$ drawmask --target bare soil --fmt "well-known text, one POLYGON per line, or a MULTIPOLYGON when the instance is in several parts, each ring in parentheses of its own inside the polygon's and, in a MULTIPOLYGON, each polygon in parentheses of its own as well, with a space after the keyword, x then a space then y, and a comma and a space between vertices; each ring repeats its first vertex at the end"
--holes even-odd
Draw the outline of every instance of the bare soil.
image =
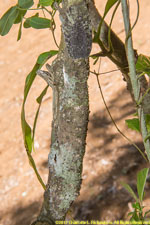
MULTIPOLYGON (((0 225, 29 225, 32 220, 37 216, 41 206, 43 195, 43 190, 38 182, 34 173, 28 161, 23 143, 20 121, 20 116, 25 78, 34 65, 39 54, 45 51, 56 48, 49 30, 44 30, 24 29, 21 41, 16 42, 19 27, 15 24, 8 35, 0 38, 0 96, 0 192, 0 225)), ((111 120, 106 110, 102 100, 95 76, 90 73, 89 82, 90 112, 90 118, 87 139, 87 146, 84 159, 83 172, 83 180, 80 195, 72 206, 72 215, 75 219, 86 220, 116 220, 127 219, 127 214, 131 209, 131 204, 133 200, 119 182, 124 181, 131 185, 134 190, 136 190, 136 175, 139 170, 147 166, 144 160, 137 150, 118 133, 111 120)), ((139 146, 142 150, 143 147, 140 135, 126 127, 125 120, 133 117, 135 110, 129 94, 126 88, 126 84, 123 80, 120 71, 101 75, 100 80, 104 96, 110 111, 120 130, 139 146)), ((52 114, 52 91, 49 90, 42 105, 37 126, 35 146, 36 150, 33 154, 38 170, 46 184, 48 170, 47 165, 47 159, 49 151, 52 114)), ((150 5, 148 0, 142 0, 140 3, 140 15, 138 23, 133 32, 134 47, 138 52, 149 56, 150 43, 149 20, 150 5)), ((26 113, 29 124, 33 124, 35 114, 37 107, 36 98, 41 92, 46 85, 42 79, 37 77, 30 94, 26 106, 26 113)), ((121 12, 121 7, 119 9, 113 23, 113 29, 124 41, 123 22, 121 12)), ((103 72, 110 71, 117 68, 107 59, 102 59, 100 71, 103 72)), ((5 0, 1 2, 0 13, 0 17, 10 7, 17 1, 5 0)), ((144 205, 146 206, 146 210, 150 209, 150 196, 149 192, 150 184, 147 182, 144 205)), ((131 1, 131 15, 133 24, 136 17, 136 1, 131 1)), ((96 3, 100 13, 103 13, 106 0, 102 2, 97 0, 96 3)), ((58 26, 56 33, 57 42, 59 39, 60 33, 58 16, 57 18, 58 26)), ((91 70, 98 70, 98 64, 94 68, 91 61, 91 70)), ((93 52, 99 51, 98 46, 94 45, 93 52)), ((106 21, 110 22, 110 16, 109 14, 106 21)))

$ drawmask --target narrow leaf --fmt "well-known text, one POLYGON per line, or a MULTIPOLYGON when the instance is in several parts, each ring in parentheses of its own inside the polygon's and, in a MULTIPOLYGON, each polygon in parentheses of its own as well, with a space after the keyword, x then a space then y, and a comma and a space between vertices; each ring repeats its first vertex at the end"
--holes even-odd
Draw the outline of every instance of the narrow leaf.
POLYGON ((36 13, 36 14, 31 17, 30 17, 25 20, 24 25, 23 23, 24 28, 30 28, 31 27, 30 23, 30 19, 34 17, 38 17, 39 15, 39 13, 36 13))
POLYGON ((112 7, 118 0, 108 0, 105 7, 104 16, 105 17, 108 12, 112 7))
MULTIPOLYGON (((25 105, 28 94, 34 80, 35 79, 37 70, 41 68, 45 62, 46 60, 46 58, 44 58, 43 62, 41 59, 41 63, 40 65, 37 61, 33 68, 31 72, 28 75, 25 82, 24 94, 24 98, 22 107, 21 116, 21 122, 23 135, 24 139, 24 143, 29 160, 30 163, 33 168, 40 183, 43 187, 45 190, 45 185, 42 180, 39 173, 38 172, 33 158, 31 154, 32 152, 34 137, 36 124, 39 111, 40 107, 39 106, 38 111, 35 118, 34 125, 34 131, 32 131, 26 120, 25 113, 25 105)), ((47 89, 43 91, 38 100, 41 105, 42 99, 43 97, 46 92, 47 89)))
POLYGON ((148 134, 144 140, 145 143, 147 140, 150 140, 150 133, 148 133, 148 134))
POLYGON ((33 0, 18 0, 18 3, 19 7, 26 9, 30 8, 34 3, 33 0))
POLYGON ((130 214, 129 212, 127 216, 130 216, 134 214, 134 212, 130 212, 130 214))
POLYGON ((143 72, 150 76, 150 57, 140 54, 138 57, 138 59, 136 63, 136 69, 138 73, 142 73, 143 72))
POLYGON ((95 65, 97 63, 99 58, 98 57, 94 60, 93 65, 95 65))
POLYGON ((24 93, 24 101, 26 101, 26 98, 31 87, 34 80, 36 76, 36 71, 41 68, 42 65, 41 65, 37 63, 36 63, 33 68, 31 72, 29 74, 26 79, 24 93))
POLYGON ((32 139, 32 133, 31 129, 26 120, 25 115, 25 105, 26 99, 32 84, 36 76, 36 72, 40 67, 40 65, 36 63, 29 75, 27 76, 25 85, 24 94, 24 98, 22 107, 21 116, 21 122, 23 134, 24 139, 24 143, 26 148, 29 152, 30 154, 32 151, 32 144, 33 146, 32 139))
POLYGON ((24 29, 25 27, 26 29, 31 27, 31 26, 28 20, 25 20, 24 24, 23 25, 24 29))
POLYGON ((39 3, 41 6, 51 6, 53 4, 54 0, 40 0, 39 3))
POLYGON ((35 116, 33 128, 33 135, 32 139, 33 143, 33 150, 34 148, 34 141, 36 126, 38 117, 41 105, 43 98, 46 94, 47 92, 47 90, 49 86, 47 85, 42 92, 38 98, 36 99, 39 105, 35 116))
POLYGON ((36 76, 36 73, 38 69, 40 69, 47 60, 54 55, 54 51, 56 55, 56 51, 53 50, 48 52, 52 54, 51 55, 49 54, 48 53, 47 57, 48 58, 44 57, 39 60, 39 58, 43 53, 38 57, 37 61, 32 70, 28 75, 25 82, 24 95, 23 106, 22 104, 21 121, 22 127, 24 138, 25 146, 28 146, 29 148, 29 152, 32 151, 30 144, 34 145, 33 144, 32 142, 31 144, 32 136, 31 138, 31 133, 28 131, 31 129, 27 123, 25 116, 25 104, 29 91, 36 76))
POLYGON ((121 182, 122 186, 127 190, 136 201, 137 203, 138 201, 138 199, 136 195, 132 189, 129 185, 123 182, 121 182))
POLYGON ((99 24, 99 26, 97 32, 94 32, 93 44, 94 43, 99 43, 100 40, 99 37, 101 30, 101 29, 104 19, 108 12, 111 8, 118 0, 107 0, 107 2, 105 6, 105 9, 104 14, 99 24))
POLYGON ((45 52, 41 54, 40 55, 37 60, 37 61, 39 64, 43 64, 51 57, 57 54, 59 52, 56 50, 50 50, 52 51, 45 52))
POLYGON ((137 178, 137 189, 140 201, 142 202, 143 200, 144 188, 146 181, 146 180, 148 173, 149 169, 147 168, 142 169, 139 173, 138 171, 137 178))
POLYGON ((138 132, 140 132, 140 126, 139 119, 137 118, 132 118, 134 119, 125 120, 126 123, 128 127, 129 128, 138 132))
POLYGON ((17 40, 18 42, 21 38, 22 30, 22 20, 19 27, 19 28, 17 40))
MULTIPOLYGON (((131 217, 130 221, 133 221, 135 225, 138 225, 134 222, 136 221, 140 221, 140 219, 136 211, 136 209, 133 213, 132 217, 131 217)), ((133 224, 133 223, 132 222, 132 224, 133 224)))
POLYGON ((15 24, 17 24, 21 22, 22 20, 22 19, 27 12, 27 10, 22 10, 18 9, 18 15, 14 23, 15 24))
POLYGON ((148 213, 149 215, 150 211, 150 210, 149 210, 145 212, 144 217, 145 218, 148 213))
POLYGON ((138 209, 140 212, 142 208, 141 207, 139 202, 135 202, 137 203, 133 203, 132 206, 134 209, 138 209))
POLYGON ((24 117, 25 115, 24 110, 22 110, 21 117, 22 131, 23 131, 24 141, 25 148, 28 149, 28 150, 31 154, 32 150, 32 134, 31 134, 32 132, 30 127, 26 121, 24 117))
POLYGON ((42 186, 45 191, 46 189, 46 187, 38 171, 36 167, 36 165, 32 156, 31 153, 30 154, 27 148, 26 150, 27 154, 29 161, 29 162, 33 169, 36 175, 38 180, 42 186))
POLYGON ((36 100, 38 104, 41 104, 43 99, 43 98, 47 92, 47 90, 49 86, 47 85, 41 93, 40 95, 36 100))
MULTIPOLYGON (((39 107, 38 107, 34 121, 33 130, 33 149, 34 147, 34 139, 36 126, 39 113, 41 105, 43 98, 45 95, 49 86, 46 86, 46 87, 42 92, 38 98, 36 99, 39 105, 39 107)), ((55 50, 50 50, 52 51, 45 52, 41 54, 40 55, 37 60, 37 64, 38 63, 43 65, 49 58, 57 54, 59 52, 55 50)))
POLYGON ((7 34, 9 32, 17 17, 19 12, 17 8, 17 6, 14 6, 12 7, 4 14, 0 20, 0 35, 3 36, 7 34))

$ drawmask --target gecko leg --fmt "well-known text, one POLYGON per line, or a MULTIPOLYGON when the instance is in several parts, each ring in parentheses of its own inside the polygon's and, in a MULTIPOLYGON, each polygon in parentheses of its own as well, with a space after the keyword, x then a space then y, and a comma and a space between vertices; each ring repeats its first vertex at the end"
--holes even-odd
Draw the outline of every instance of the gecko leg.
POLYGON ((37 71, 37 75, 38 75, 46 81, 48 85, 52 88, 53 92, 53 116, 55 122, 58 116, 58 112, 59 100, 58 88, 57 85, 55 81, 54 74, 53 70, 52 70, 50 65, 48 64, 46 64, 46 67, 48 71, 38 70, 37 71))
POLYGON ((54 86, 54 75, 53 75, 53 71, 52 70, 50 70, 51 67, 50 67, 50 65, 47 64, 46 67, 47 67, 48 71, 44 71, 44 70, 37 70, 37 75, 38 75, 46 81, 48 85, 53 89, 54 86), (47 66, 48 65, 48 67, 47 66), (49 69, 48 69, 49 68, 49 69))

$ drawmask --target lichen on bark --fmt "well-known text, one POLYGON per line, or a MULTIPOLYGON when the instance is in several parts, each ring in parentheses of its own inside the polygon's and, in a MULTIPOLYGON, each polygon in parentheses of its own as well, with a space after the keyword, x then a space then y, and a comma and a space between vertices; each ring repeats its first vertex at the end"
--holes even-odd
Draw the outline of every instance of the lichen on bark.
POLYGON ((49 201, 50 207, 50 214, 52 215, 53 219, 57 219, 61 220, 67 212, 72 202, 75 200, 79 193, 81 181, 82 167, 82 163, 85 150, 85 143, 87 127, 89 110, 88 109, 88 95, 87 80, 89 71, 88 70, 88 60, 84 59, 73 60, 66 54, 63 58, 63 63, 61 74, 63 81, 63 85, 59 87, 59 114, 56 122, 53 123, 53 128, 55 131, 55 141, 51 145, 51 151, 49 155, 49 167, 50 173, 49 184, 47 191, 50 197, 49 201))
MULTIPOLYGON (((54 225, 56 220, 64 220, 67 212, 73 202, 79 194, 82 178, 82 164, 85 151, 87 130, 89 111, 88 87, 87 83, 89 72, 89 62, 88 57, 73 59, 68 53, 63 36, 62 37, 61 49, 57 57, 52 64, 50 69, 54 74, 54 82, 57 87, 58 94, 57 115, 53 115, 52 127, 51 142, 50 152, 48 157, 49 175, 46 190, 44 194, 44 200, 42 208, 37 220, 41 222, 46 221, 54 225)), ((85 7, 83 11, 85 14, 85 7)))

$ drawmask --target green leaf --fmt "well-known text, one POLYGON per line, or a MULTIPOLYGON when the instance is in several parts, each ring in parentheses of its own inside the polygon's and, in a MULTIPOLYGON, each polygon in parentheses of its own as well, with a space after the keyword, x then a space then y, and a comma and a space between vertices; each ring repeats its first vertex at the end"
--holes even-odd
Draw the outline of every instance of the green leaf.
POLYGON ((28 20, 26 20, 23 25, 24 29, 25 27, 26 29, 31 27, 31 26, 28 20))
POLYGON ((17 40, 18 42, 21 38, 22 30, 22 20, 19 27, 19 28, 17 40))
POLYGON ((38 104, 41 104, 42 100, 45 95, 47 91, 47 88, 50 86, 47 85, 41 93, 40 95, 36 100, 38 104))
POLYGON ((147 215, 148 214, 150 213, 150 210, 149 210, 145 212, 144 217, 144 219, 147 215))
POLYGON ((94 60, 93 65, 95 65, 98 61, 99 57, 98 57, 94 60))
POLYGON ((31 7, 34 3, 33 0, 18 0, 18 3, 19 7, 24 8, 22 9, 27 9, 31 7))
POLYGON ((25 115, 23 111, 22 110, 21 117, 22 127, 24 138, 24 143, 26 150, 27 148, 30 153, 32 152, 32 132, 30 127, 26 121, 24 117, 24 115, 25 115))
POLYGON ((23 106, 22 104, 21 121, 22 127, 24 138, 25 146, 27 146, 30 153, 32 150, 30 146, 34 144, 31 142, 32 138, 31 136, 31 132, 28 131, 31 129, 26 120, 25 115, 25 104, 29 91, 36 76, 36 74, 37 70, 41 68, 48 59, 56 54, 57 51, 51 50, 53 51, 49 51, 49 55, 48 53, 47 57, 41 57, 44 53, 43 53, 38 57, 37 61, 32 70, 28 75, 25 82, 24 95, 23 106), (40 61, 39 59, 40 58, 40 61))
POLYGON ((144 140, 145 143, 147 140, 150 140, 150 133, 148 133, 148 134, 144 140))
POLYGON ((17 8, 17 6, 14 6, 12 7, 4 14, 0 20, 0 35, 3 36, 7 34, 9 32, 17 17, 19 12, 17 8))
POLYGON ((142 202, 143 200, 144 188, 146 181, 146 180, 148 173, 149 169, 147 168, 142 169, 139 173, 138 171, 137 178, 137 189, 140 201, 142 202))
MULTIPOLYGON (((42 92, 38 98, 36 99, 39 105, 39 107, 38 107, 34 121, 33 130, 33 149, 34 147, 34 139, 36 126, 39 113, 43 97, 44 97, 46 93, 49 86, 46 86, 46 87, 42 92)), ((50 50, 52 51, 45 52, 40 54, 37 60, 37 63, 42 65, 45 64, 46 61, 51 57, 57 54, 59 52, 55 50, 50 50)))
POLYGON ((140 132, 140 126, 139 119, 137 118, 132 118, 134 119, 125 120, 126 123, 128 127, 129 128, 138 132, 140 132))
POLYGON ((37 17, 32 18, 30 19, 30 23, 31 27, 36 28, 34 29, 39 29, 50 28, 50 20, 45 18, 37 17))
POLYGON ((99 36, 100 36, 101 29, 104 19, 108 12, 111 8, 118 0, 107 0, 107 2, 105 6, 105 9, 104 14, 99 24, 99 26, 97 32, 94 32, 93 44, 94 43, 98 43, 100 45, 99 41, 100 42, 99 36))
POLYGON ((127 216, 130 216, 134 214, 134 212, 130 212, 130 214, 129 212, 127 216))
MULTIPOLYGON (((140 221, 140 219, 136 211, 137 210, 135 210, 130 220, 131 221, 140 221)), ((138 225, 136 223, 133 224, 138 225)))
POLYGON ((135 203, 134 204, 133 202, 132 207, 140 211, 143 210, 141 209, 145 207, 141 207, 140 203, 138 202, 135 203))
POLYGON ((52 51, 45 52, 41 54, 40 55, 37 60, 37 61, 39 64, 43 64, 51 57, 57 54, 59 52, 56 50, 50 50, 52 51))
POLYGON ((105 17, 108 12, 112 7, 118 0, 108 0, 105 7, 104 16, 105 17))
POLYGON ((42 92, 38 98, 36 99, 38 104, 39 104, 35 117, 34 121, 33 130, 33 139, 32 137, 33 145, 33 150, 34 148, 34 141, 36 126, 38 117, 41 105, 43 98, 46 94, 47 90, 49 86, 50 85, 47 85, 42 92))
POLYGON ((127 190, 136 201, 137 203, 138 201, 138 199, 136 195, 132 189, 129 185, 123 182, 121 182, 122 186, 127 190))
MULTIPOLYGON (((24 95, 23 103, 22 107, 21 116, 21 122, 23 135, 24 139, 24 143, 28 157, 30 163, 33 168, 36 175, 39 181, 45 190, 45 184, 44 184, 40 175, 37 170, 36 165, 32 156, 32 154, 31 156, 34 141, 34 137, 36 124, 39 111, 40 107, 38 107, 38 111, 37 111, 35 119, 33 128, 34 130, 32 131, 29 125, 26 120, 25 113, 25 105, 27 98, 29 92, 34 80, 35 79, 37 70, 41 68, 45 62, 46 61, 46 57, 45 59, 44 57, 42 62, 42 58, 40 61, 41 63, 40 65, 37 61, 33 68, 31 72, 28 75, 25 82, 24 95)), ((43 96, 44 96, 48 87, 46 87, 46 88, 41 94, 37 100, 41 104, 43 96)), ((53 55, 54 54, 50 55, 53 56, 53 55)), ((47 58, 48 59, 48 56, 47 58)))
POLYGON ((136 63, 136 69, 138 73, 143 73, 143 72, 150 76, 150 57, 140 54, 138 57, 138 59, 136 63))
POLYGON ((50 22, 52 22, 48 19, 34 16, 34 17, 27 18, 27 19, 24 24, 24 26, 25 28, 30 27, 37 29, 51 28, 50 27, 50 22))
POLYGON ((27 150, 30 154, 32 151, 32 144, 33 146, 32 137, 32 133, 31 129, 26 120, 25 115, 25 104, 27 96, 34 80, 36 76, 36 71, 40 68, 40 64, 38 64, 36 63, 32 70, 29 74, 26 79, 24 91, 24 98, 22 107, 21 116, 21 122, 23 134, 24 140, 24 144, 27 150))
POLYGON ((26 19, 23 25, 25 29, 26 28, 30 28, 31 27, 30 22, 30 18, 37 17, 39 16, 39 13, 37 13, 31 17, 26 19))
POLYGON ((15 24, 17 24, 21 22, 24 16, 27 12, 27 10, 22 10, 18 9, 18 15, 14 23, 15 24))
POLYGON ((54 0, 40 0, 39 3, 41 6, 51 6, 53 4, 54 0))

